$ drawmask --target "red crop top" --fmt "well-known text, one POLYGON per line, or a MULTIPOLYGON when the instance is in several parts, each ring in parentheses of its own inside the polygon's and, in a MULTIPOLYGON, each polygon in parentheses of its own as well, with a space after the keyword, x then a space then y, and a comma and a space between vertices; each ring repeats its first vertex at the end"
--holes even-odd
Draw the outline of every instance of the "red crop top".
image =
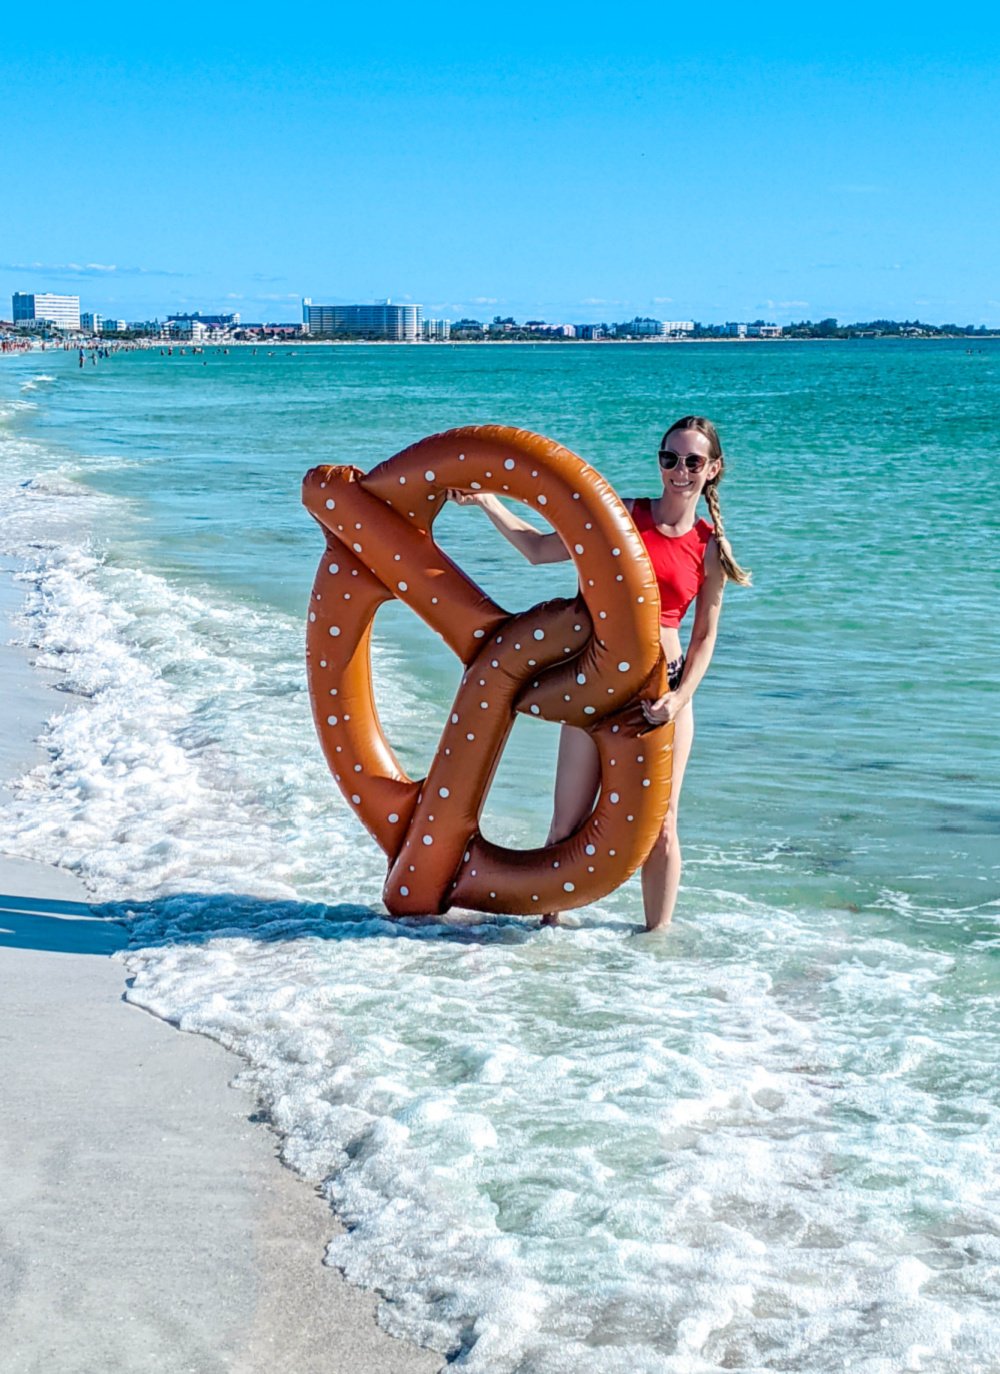
POLYGON ((705 577, 704 559, 707 545, 714 532, 714 525, 700 518, 688 533, 675 537, 666 536, 653 524, 649 498, 639 498, 633 502, 632 519, 646 547, 658 584, 661 608, 660 625, 676 629, 700 589, 705 577))

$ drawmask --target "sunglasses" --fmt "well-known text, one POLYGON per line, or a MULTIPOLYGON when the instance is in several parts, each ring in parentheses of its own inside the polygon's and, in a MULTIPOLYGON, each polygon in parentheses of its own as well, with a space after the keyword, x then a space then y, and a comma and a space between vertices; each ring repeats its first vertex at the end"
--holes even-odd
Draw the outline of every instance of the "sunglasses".
POLYGON ((659 452, 659 465, 666 471, 673 470, 682 461, 688 471, 694 474, 701 472, 707 464, 709 460, 706 456, 698 454, 681 455, 669 449, 664 449, 659 452))

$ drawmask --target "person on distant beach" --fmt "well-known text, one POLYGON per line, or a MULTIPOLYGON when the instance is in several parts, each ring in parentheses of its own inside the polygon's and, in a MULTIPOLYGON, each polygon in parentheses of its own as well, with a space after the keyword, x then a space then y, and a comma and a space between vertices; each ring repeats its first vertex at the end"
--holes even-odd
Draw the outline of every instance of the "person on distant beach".
MULTIPOLYGON (((717 491, 724 472, 724 455, 715 426, 702 416, 684 416, 668 429, 660 443, 659 462, 662 492, 654 498, 627 498, 623 500, 647 549, 660 590, 660 638, 667 662, 670 691, 655 701, 642 703, 649 724, 675 723, 671 801, 661 832, 642 870, 642 890, 647 931, 665 927, 672 920, 681 874, 681 854, 677 831, 678 802, 694 735, 693 695, 711 663, 726 580, 749 586, 750 574, 738 565, 725 535, 717 491), (686 655, 678 635, 681 621, 693 601, 695 617, 686 655), (697 518, 697 504, 703 496, 713 523, 697 518)), ((557 843, 577 831, 593 810, 599 788, 600 772, 598 748, 585 730, 565 725, 561 731, 554 794, 554 814, 546 843, 557 843)), ((459 505, 479 505, 500 532, 532 565, 562 561, 572 557, 558 533, 543 534, 512 512, 492 493, 453 489, 447 495, 459 505)), ((558 924, 558 915, 544 917, 545 924, 558 924)))

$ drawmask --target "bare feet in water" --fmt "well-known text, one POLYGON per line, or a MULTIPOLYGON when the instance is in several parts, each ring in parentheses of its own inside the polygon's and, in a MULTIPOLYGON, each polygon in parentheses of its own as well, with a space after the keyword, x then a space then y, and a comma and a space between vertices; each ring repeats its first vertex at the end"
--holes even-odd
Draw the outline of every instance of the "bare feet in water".
POLYGON ((557 911, 553 913, 547 913, 542 916, 540 924, 543 927, 555 927, 560 925, 560 915, 557 911))

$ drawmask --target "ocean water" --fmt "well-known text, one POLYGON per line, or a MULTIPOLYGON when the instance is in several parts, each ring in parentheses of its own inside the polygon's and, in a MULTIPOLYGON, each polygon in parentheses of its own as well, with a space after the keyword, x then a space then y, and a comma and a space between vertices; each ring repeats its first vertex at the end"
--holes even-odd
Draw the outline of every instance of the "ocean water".
MULTIPOLYGON (((47 762, 22 779, 4 820, 3 849, 69 865, 132 935, 124 969, 131 1001, 237 1050, 290 1165, 321 1185, 350 1229, 330 1246, 329 1261, 383 1295, 379 1320, 483 1374, 652 1374, 709 1370, 995 1371, 1000 1368, 1000 802, 996 624, 1000 575, 1000 345, 866 341, 788 346, 335 348, 122 355, 80 370, 73 354, 45 352, 0 362, 0 552, 17 565, 29 598, 19 633, 81 705, 52 722, 47 762), (721 499, 729 533, 756 586, 728 590, 716 660, 696 699, 697 735, 680 812, 686 871, 674 929, 646 938, 635 881, 559 930, 459 913, 445 920, 390 922, 378 904, 385 861, 342 803, 313 738, 303 667, 303 614, 323 541, 298 502, 301 473, 319 461, 372 464, 427 433, 474 421, 519 424, 566 442, 630 495, 656 491, 655 445, 669 420, 692 410, 716 419, 730 459, 721 499)), ((428 762, 459 675, 451 655, 398 605, 376 620, 375 683, 386 730, 412 776, 428 762)), ((505 844, 537 844, 547 828, 556 732, 542 722, 519 721, 489 797, 484 831, 505 844)), ((570 567, 528 568, 474 510, 447 509, 436 529, 447 550, 511 611, 572 589, 570 567)))

